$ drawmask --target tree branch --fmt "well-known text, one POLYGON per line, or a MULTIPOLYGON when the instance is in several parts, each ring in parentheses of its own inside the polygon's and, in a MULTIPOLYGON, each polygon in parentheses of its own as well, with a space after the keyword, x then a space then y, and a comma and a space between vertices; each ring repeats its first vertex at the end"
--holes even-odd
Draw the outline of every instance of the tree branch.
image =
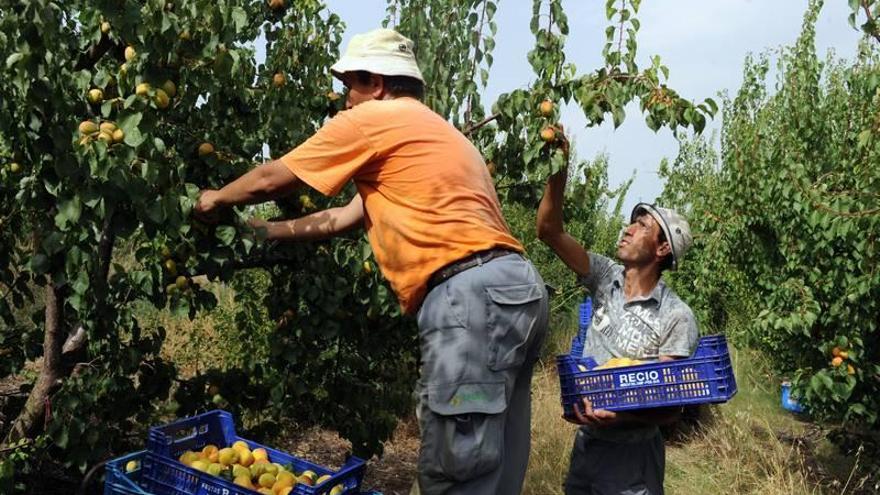
POLYGON ((92 46, 88 51, 81 54, 74 67, 74 70, 92 69, 102 57, 109 51, 114 48, 120 51, 121 47, 115 43, 105 34, 103 34, 98 44, 92 46))
POLYGON ((467 136, 473 132, 481 128, 495 120, 499 118, 501 114, 494 114, 473 125, 464 130, 463 134, 467 136))
MULTIPOLYGON (((484 29, 486 12, 487 10, 487 2, 484 1, 479 23, 478 31, 480 35, 477 38, 476 44, 474 46, 474 55, 470 72, 470 79, 472 80, 476 78, 477 61, 476 53, 479 49, 479 45, 484 29)), ((472 113, 473 105, 473 94, 472 92, 468 94, 468 99, 467 106, 464 118, 465 122, 469 122, 472 113)), ((470 54, 470 48, 467 53, 470 54)))
POLYGON ((863 9, 870 24, 873 28, 868 34, 875 38, 880 43, 880 33, 878 33, 877 25, 875 18, 871 12, 868 0, 861 0, 861 5, 863 9))

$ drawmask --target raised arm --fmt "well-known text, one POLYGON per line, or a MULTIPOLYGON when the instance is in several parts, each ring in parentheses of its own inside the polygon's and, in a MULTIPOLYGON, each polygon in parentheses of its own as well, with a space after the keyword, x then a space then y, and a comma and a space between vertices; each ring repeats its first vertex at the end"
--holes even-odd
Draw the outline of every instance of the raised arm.
POLYGON ((579 276, 588 276, 590 269, 589 254, 578 241, 565 231, 562 211, 566 181, 567 169, 562 169, 548 179, 544 194, 539 206, 537 216, 537 234, 540 239, 551 248, 562 261, 579 276))
POLYGON ((267 232, 267 238, 271 240, 292 241, 317 240, 328 238, 348 231, 352 229, 362 227, 364 218, 363 201, 359 194, 355 194, 354 198, 346 206, 331 208, 294 219, 274 222, 258 220, 252 220, 250 224, 256 228, 265 228, 267 232))
POLYGON ((302 183, 291 170, 279 161, 275 160, 256 167, 219 190, 203 190, 194 209, 195 217, 205 221, 215 221, 218 210, 227 207, 260 203, 285 197, 295 191, 302 183))

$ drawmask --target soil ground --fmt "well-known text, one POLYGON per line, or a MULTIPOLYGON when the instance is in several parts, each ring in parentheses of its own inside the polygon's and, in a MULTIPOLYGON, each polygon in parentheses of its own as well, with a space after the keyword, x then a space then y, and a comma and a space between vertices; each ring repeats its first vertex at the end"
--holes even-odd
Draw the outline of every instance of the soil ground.
MULTIPOLYGON (((399 424, 391 440, 385 444, 384 455, 380 458, 373 458, 369 462, 363 485, 365 489, 376 489, 386 495, 408 495, 415 478, 419 446, 419 438, 417 420, 413 417, 404 420, 399 424)), ((278 447, 293 454, 330 467, 337 468, 345 462, 344 453, 350 449, 350 444, 345 440, 340 438, 335 432, 314 428, 303 431, 295 436, 281 441, 278 447)))

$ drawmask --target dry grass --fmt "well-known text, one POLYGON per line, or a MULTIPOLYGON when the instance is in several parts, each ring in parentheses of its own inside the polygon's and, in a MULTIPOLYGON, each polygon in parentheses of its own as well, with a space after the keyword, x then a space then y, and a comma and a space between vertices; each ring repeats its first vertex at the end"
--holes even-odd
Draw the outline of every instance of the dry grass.
POLYGON ((720 413, 714 424, 681 445, 667 448, 667 466, 666 487, 669 494, 722 493, 775 495, 790 494, 819 494, 824 492, 810 479, 803 452, 797 444, 788 444, 778 439, 777 434, 765 420, 747 411, 735 410, 720 413))
MULTIPOLYGON (((729 404, 711 407, 711 417, 701 429, 667 446, 666 490, 669 495, 723 493, 729 494, 810 495, 828 493, 855 493, 828 477, 826 470, 845 480, 851 467, 851 461, 836 459, 827 453, 830 445, 814 433, 815 429, 782 410, 778 403, 778 382, 757 353, 732 349, 739 393, 729 404), (840 464, 827 469, 829 460, 840 464)), ((568 349, 573 331, 552 333, 547 343, 544 364, 537 367, 532 387, 532 431, 531 454, 523 493, 527 495, 561 494, 576 427, 562 419, 558 393, 559 387, 553 356, 568 349)), ((151 323, 166 326, 169 335, 164 352, 182 367, 186 375, 197 373, 220 356, 205 350, 220 349, 229 344, 225 336, 218 334, 213 315, 205 315, 192 322, 174 317, 165 311, 153 312, 151 323)), ((371 460, 366 483, 390 494, 406 494, 415 475, 418 446, 418 426, 411 420, 402 424, 386 447, 385 457, 371 460)), ((327 430, 311 429, 304 435, 280 435, 279 446, 320 462, 339 463, 338 454, 347 450, 346 443, 327 430)), ((235 305, 230 289, 215 291, 223 309, 235 305)), ((573 320, 561 317, 556 328, 571 328, 577 325, 573 320)))
POLYGON ((523 494, 530 495, 557 494, 562 493, 562 484, 568 468, 570 454, 576 427, 561 418, 562 411, 559 398, 559 384, 555 369, 547 365, 543 369, 537 368, 532 385, 532 407, 531 450, 528 469, 526 476, 523 494))
MULTIPOLYGON (((711 418, 697 431, 667 447, 666 491, 669 495, 724 493, 729 494, 808 495, 832 492, 819 486, 813 449, 821 441, 809 438, 806 426, 778 407, 777 382, 768 374, 759 356, 750 352, 739 352, 734 355, 740 393, 730 403, 710 408, 711 418)), ((562 484, 567 471, 575 427, 562 420, 558 396, 558 379, 554 368, 548 366, 536 372, 533 387, 532 448, 524 493, 528 495, 548 495, 562 493, 562 484)), ((838 487, 833 493, 842 493, 838 487)))

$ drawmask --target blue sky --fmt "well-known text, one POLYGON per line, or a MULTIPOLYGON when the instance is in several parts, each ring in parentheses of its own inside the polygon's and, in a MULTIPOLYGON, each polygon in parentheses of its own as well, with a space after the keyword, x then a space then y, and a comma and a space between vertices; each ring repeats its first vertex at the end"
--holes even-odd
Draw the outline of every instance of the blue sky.
MULTIPOLYGON (((658 54, 670 70, 669 85, 686 98, 696 100, 717 96, 718 91, 726 90, 733 94, 742 82, 742 64, 747 54, 792 44, 799 35, 807 0, 649 0, 643 2, 639 15, 641 29, 638 39, 640 65, 645 67, 650 56, 658 54)), ((635 172, 635 179, 624 205, 625 212, 639 201, 653 201, 663 189, 655 171, 663 157, 674 158, 679 147, 669 131, 662 130, 655 134, 646 127, 636 105, 630 105, 625 123, 616 130, 608 123, 598 128, 584 129, 585 120, 580 110, 572 106, 564 109, 561 121, 572 134, 579 157, 591 158, 602 151, 610 156, 610 182, 613 187, 626 180, 635 172)), ((494 102, 498 95, 529 84, 534 77, 525 56, 535 41, 529 30, 532 2, 525 0, 500 0, 496 20, 500 29, 496 37, 495 60, 485 92, 486 104, 494 102)), ((566 43, 567 59, 578 67, 578 73, 589 72, 602 65, 601 50, 604 44, 604 0, 568 0, 563 3, 569 19, 570 33, 566 43)), ((848 7, 844 0, 827 0, 817 26, 817 44, 820 55, 832 48, 840 57, 853 57, 860 34, 847 23, 848 7)), ((327 0, 328 7, 346 22, 344 45, 352 35, 379 27, 385 13, 386 2, 382 0, 327 0)), ((720 128, 720 117, 708 125, 707 132, 720 128)))

